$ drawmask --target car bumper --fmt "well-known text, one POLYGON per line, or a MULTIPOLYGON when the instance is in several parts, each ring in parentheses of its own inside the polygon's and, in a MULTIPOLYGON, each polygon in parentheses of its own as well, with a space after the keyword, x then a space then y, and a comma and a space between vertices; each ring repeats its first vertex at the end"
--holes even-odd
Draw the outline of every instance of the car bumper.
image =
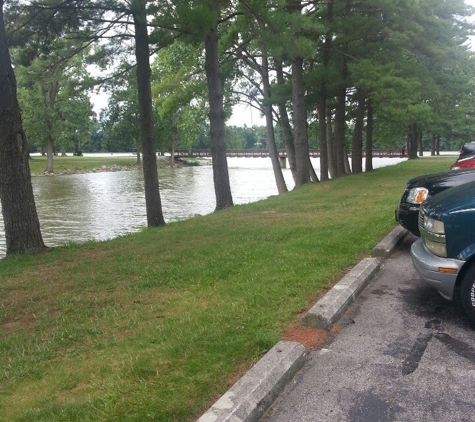
POLYGON ((449 300, 453 300, 453 294, 458 275, 465 262, 458 260, 439 257, 429 252, 420 238, 412 244, 411 253, 413 264, 416 271, 423 280, 438 290, 443 297, 449 300))
POLYGON ((395 218, 397 222, 416 236, 420 237, 420 231, 419 233, 418 223, 419 205, 407 204, 401 203, 395 211, 395 218))

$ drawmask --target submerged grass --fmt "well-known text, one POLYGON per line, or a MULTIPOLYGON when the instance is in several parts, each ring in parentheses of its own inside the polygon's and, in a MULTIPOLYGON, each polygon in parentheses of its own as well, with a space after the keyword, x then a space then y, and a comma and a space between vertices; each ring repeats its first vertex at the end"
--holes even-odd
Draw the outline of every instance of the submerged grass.
POLYGON ((394 211, 407 179, 417 175, 446 170, 454 158, 436 158, 406 162, 367 173, 309 186, 253 204, 238 206, 204 217, 199 217, 105 242, 56 248, 39 256, 10 258, 0 262, 0 421, 192 421, 205 411, 229 386, 230 380, 248 368, 278 341, 283 331, 351 266, 364 256, 395 226, 394 211))

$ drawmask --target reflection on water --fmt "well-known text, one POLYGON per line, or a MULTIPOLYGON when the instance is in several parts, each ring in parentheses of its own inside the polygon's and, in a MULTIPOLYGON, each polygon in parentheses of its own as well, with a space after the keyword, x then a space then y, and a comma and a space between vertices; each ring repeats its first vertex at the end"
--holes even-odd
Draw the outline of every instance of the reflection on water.
MULTIPOLYGON (((32 181, 36 204, 45 243, 49 246, 92 239, 99 240, 109 239, 124 234, 137 231, 146 224, 146 216, 142 170, 128 171, 80 174, 54 177, 34 177, 32 181)), ((159 168, 160 191, 164 217, 167 222, 186 219, 198 214, 204 215, 213 212, 215 205, 215 197, 211 165, 197 167, 159 168)), ((269 158, 228 158, 230 182, 234 203, 239 204, 254 202, 278 193, 269 158)), ((5 255, 5 242, 2 217, 0 212, 0 256, 5 255)), ((374 159, 375 167, 399 163, 400 159, 374 159)), ((283 174, 290 190, 294 185, 289 169, 284 169, 283 174)), ((318 159, 313 164, 318 172, 318 159)))

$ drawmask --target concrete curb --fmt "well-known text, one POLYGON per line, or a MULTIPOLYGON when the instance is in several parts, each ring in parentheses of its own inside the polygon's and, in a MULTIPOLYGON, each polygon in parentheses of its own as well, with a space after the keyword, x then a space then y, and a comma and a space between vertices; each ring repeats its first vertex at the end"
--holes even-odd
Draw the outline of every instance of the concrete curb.
POLYGON ((373 248, 372 252, 372 256, 376 257, 387 258, 391 255, 397 246, 401 243, 404 238, 409 232, 401 226, 399 225, 391 231, 380 243, 373 248))
POLYGON ((305 349, 300 343, 294 342, 280 341, 265 355, 204 414, 200 418, 198 422, 257 422, 274 401, 284 387, 304 364, 306 353, 305 349))
POLYGON ((306 326, 314 328, 330 330, 333 325, 356 299, 359 294, 379 270, 381 264, 378 258, 365 258, 359 263, 347 274, 322 298, 306 313, 302 319, 302 323, 306 326))
MULTIPOLYGON (((360 292, 364 289, 379 270, 381 263, 379 258, 366 258, 361 261, 346 275, 322 298, 307 312, 302 319, 302 323, 309 327, 330 330, 333 325, 356 299, 360 292)), ((383 259, 389 257, 394 250, 402 241, 407 234, 407 230, 397 225, 372 251, 372 255, 383 259)))
MULTIPOLYGON (((262 358, 207 411, 197 422, 257 422, 272 404, 284 387, 304 364, 306 357, 306 352, 304 346, 296 342, 280 341, 262 358)), ((377 258, 366 258, 361 261, 330 290, 323 298, 318 301, 302 319, 305 325, 315 328, 331 329, 332 325, 338 320, 380 269, 381 261, 377 258)), ((397 225, 372 251, 372 255, 383 259, 389 257, 406 235, 408 231, 397 225)))

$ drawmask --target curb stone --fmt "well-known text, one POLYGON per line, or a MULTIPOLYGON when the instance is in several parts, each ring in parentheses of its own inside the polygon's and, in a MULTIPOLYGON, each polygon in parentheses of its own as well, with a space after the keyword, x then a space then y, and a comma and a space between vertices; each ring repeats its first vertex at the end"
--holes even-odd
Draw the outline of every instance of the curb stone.
MULTIPOLYGON (((196 422, 257 422, 269 408, 285 386, 302 367, 307 355, 304 346, 297 342, 280 341, 265 355, 239 380, 205 413, 196 422)), ((408 232, 400 226, 396 226, 372 251, 373 258, 366 258, 361 261, 330 290, 323 298, 318 301, 302 319, 304 325, 317 328, 331 329, 332 325, 338 320, 380 269, 381 261, 376 256, 382 259, 389 257, 396 248, 402 241, 408 232)))
POLYGON ((306 313, 302 319, 302 323, 307 327, 330 330, 333 325, 356 299, 360 293, 379 270, 381 264, 378 258, 366 258, 361 261, 347 274, 326 294, 306 313))
MULTIPOLYGON (((366 258, 361 261, 347 274, 324 296, 307 312, 302 319, 302 323, 307 327, 330 330, 334 324, 343 314, 380 269, 381 263, 380 259, 374 257, 372 258, 366 258)), ((408 233, 406 229, 398 225, 372 250, 372 255, 382 259, 388 258, 408 233)))
POLYGON ((305 361, 306 353, 304 346, 297 342, 280 341, 241 378, 204 414, 200 418, 197 422, 257 422, 274 401, 283 388, 303 365, 305 361))
POLYGON ((379 243, 372 250, 372 256, 375 257, 387 258, 393 253, 396 248, 402 241, 409 232, 401 226, 398 225, 379 243))

